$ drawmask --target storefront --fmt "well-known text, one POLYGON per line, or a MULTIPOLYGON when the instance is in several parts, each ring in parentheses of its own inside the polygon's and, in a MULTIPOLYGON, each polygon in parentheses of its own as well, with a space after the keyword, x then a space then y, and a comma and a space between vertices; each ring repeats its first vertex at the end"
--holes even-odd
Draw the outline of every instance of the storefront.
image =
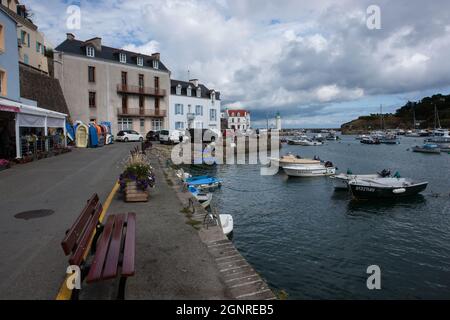
POLYGON ((64 114, 53 111, 0 98, 0 158, 21 158, 27 155, 35 155, 38 153, 50 152, 53 148, 66 146, 66 114, 64 114))

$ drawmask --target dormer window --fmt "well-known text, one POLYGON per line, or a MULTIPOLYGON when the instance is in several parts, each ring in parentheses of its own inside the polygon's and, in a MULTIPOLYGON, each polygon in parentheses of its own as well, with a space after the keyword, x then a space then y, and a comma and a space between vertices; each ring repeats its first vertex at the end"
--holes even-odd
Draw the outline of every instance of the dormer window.
POLYGON ((86 55, 89 57, 95 57, 95 51, 94 47, 90 46, 89 45, 86 49, 86 55))
POLYGON ((126 55, 125 53, 120 53, 119 55, 119 59, 121 63, 125 63, 127 62, 126 55))
POLYGON ((137 57, 137 65, 139 66, 143 66, 144 59, 142 58, 144 57, 137 57))
POLYGON ((198 99, 199 98, 201 97, 201 89, 199 86, 196 91, 198 99))
POLYGON ((187 89, 187 96, 192 96, 192 90, 190 85, 187 89))
POLYGON ((177 85, 176 90, 176 95, 181 95, 181 89, 182 89, 181 85, 177 85))
POLYGON ((153 65, 154 70, 155 69, 159 69, 159 61, 157 60, 153 60, 153 64, 152 62, 153 65))

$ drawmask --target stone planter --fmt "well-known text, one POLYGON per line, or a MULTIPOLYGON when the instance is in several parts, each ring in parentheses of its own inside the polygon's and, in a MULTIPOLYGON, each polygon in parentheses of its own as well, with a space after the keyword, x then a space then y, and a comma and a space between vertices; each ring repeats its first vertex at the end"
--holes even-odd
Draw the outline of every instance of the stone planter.
POLYGON ((124 191, 125 199, 126 202, 148 202, 149 195, 148 190, 145 190, 145 191, 138 187, 135 181, 131 181, 126 183, 126 186, 124 191))

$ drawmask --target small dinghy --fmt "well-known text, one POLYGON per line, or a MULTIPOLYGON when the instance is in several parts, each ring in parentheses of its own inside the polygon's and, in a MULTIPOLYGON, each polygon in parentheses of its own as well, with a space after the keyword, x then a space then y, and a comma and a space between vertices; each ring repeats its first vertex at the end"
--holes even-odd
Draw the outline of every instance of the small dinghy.
POLYGON ((390 170, 385 169, 380 172, 375 174, 352 174, 351 170, 346 172, 348 173, 343 173, 333 176, 329 177, 332 179, 335 189, 343 189, 348 190, 349 188, 349 184, 348 186, 349 181, 357 179, 372 179, 384 177, 388 177, 392 176, 390 170))
POLYGON ((82 124, 78 124, 76 128, 75 139, 76 146, 79 148, 87 148, 89 143, 89 129, 86 125, 82 124))
POLYGON ((403 178, 387 177, 388 178, 356 179, 349 181, 348 185, 354 198, 359 199, 395 198, 415 195, 425 190, 429 182, 416 182, 409 179, 403 178))
POLYGON ((413 147, 413 152, 428 153, 436 154, 440 154, 441 152, 441 151, 440 147, 436 144, 425 144, 422 146, 417 146, 413 147))
POLYGON ((222 185, 222 181, 214 177, 206 176, 197 176, 195 177, 187 178, 185 181, 188 186, 193 186, 197 188, 198 190, 202 191, 209 190, 213 190, 221 186, 222 185))
POLYGON ((232 215, 228 214, 221 214, 219 215, 220 219, 220 222, 223 232, 226 236, 230 235, 233 231, 234 226, 233 219, 232 215))
POLYGON ((196 187, 192 186, 188 186, 188 189, 191 194, 199 201, 203 208, 207 208, 210 204, 212 200, 212 194, 210 193, 203 193, 199 191, 196 187))

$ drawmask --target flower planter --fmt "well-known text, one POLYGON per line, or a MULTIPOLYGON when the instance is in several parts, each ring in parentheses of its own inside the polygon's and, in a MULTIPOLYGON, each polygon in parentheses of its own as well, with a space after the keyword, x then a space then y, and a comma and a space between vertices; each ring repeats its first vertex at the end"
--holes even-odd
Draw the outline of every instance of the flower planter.
POLYGON ((125 197, 125 201, 128 202, 148 202, 149 194, 147 190, 143 190, 137 185, 136 181, 131 181, 126 183, 126 186, 124 190, 125 197))

